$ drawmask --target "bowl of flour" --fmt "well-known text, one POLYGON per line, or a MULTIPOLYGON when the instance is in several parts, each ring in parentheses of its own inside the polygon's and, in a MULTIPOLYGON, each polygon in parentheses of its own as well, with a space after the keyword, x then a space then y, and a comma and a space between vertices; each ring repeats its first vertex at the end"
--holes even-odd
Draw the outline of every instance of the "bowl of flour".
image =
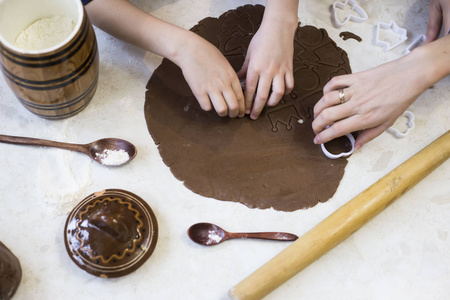
POLYGON ((91 101, 96 91, 98 79, 99 65, 99 57, 95 33, 82 4, 80 0, 1 0, 0 5, 0 60, 4 77, 10 87, 20 102, 31 112, 41 117, 49 119, 60 119, 72 116, 83 110, 91 101))

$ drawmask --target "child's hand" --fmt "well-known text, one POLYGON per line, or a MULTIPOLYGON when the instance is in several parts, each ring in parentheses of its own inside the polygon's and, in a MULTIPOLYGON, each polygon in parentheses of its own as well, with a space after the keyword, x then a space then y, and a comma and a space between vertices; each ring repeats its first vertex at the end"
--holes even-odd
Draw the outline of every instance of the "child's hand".
POLYGON ((293 33, 285 28, 280 23, 263 23, 253 38, 248 49, 246 58, 242 68, 238 73, 239 78, 245 78, 245 109, 252 119, 257 119, 266 104, 270 106, 276 106, 284 95, 288 93, 294 88, 293 67, 293 33))
POLYGON ((203 110, 210 111, 213 106, 219 116, 239 117, 243 117, 245 113, 244 98, 241 85, 235 72, 229 63, 217 48, 202 38, 193 33, 183 49, 183 56, 178 60, 178 64, 181 69, 185 78, 198 102, 203 110))

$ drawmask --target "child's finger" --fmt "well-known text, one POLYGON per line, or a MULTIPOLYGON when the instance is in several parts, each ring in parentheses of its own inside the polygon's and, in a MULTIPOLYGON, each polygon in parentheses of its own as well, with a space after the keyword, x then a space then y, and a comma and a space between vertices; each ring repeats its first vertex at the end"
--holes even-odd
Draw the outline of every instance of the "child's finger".
POLYGON ((226 102, 221 93, 218 93, 217 92, 210 94, 209 97, 215 109, 219 116, 223 117, 227 115, 228 113, 227 103, 226 102))
POLYGON ((195 96, 199 104, 202 109, 202 110, 206 111, 210 111, 212 109, 212 105, 209 96, 206 94, 195 94, 195 96))
POLYGON ((275 76, 272 83, 272 91, 268 100, 267 103, 268 106, 273 106, 277 105, 282 98, 285 93, 285 83, 282 77, 278 76, 275 76))
POLYGON ((271 85, 271 80, 267 79, 267 77, 260 77, 258 84, 257 95, 256 93, 255 99, 251 112, 250 117, 254 120, 258 118, 265 105, 268 98, 271 85))
POLYGON ((248 56, 247 56, 244 62, 242 67, 241 68, 237 73, 237 75, 240 80, 244 80, 245 79, 247 74, 248 66, 250 60, 249 60, 248 56))
POLYGON ((238 116, 239 112, 239 105, 236 97, 234 92, 231 88, 223 91, 222 94, 227 106, 228 114, 228 115, 230 118, 234 118, 238 116))
POLYGON ((258 80, 259 76, 256 73, 252 72, 247 72, 244 94, 245 100, 245 112, 246 114, 250 114, 251 110, 252 110, 253 100, 254 99, 258 84, 258 80))
POLYGON ((239 109, 238 110, 238 117, 243 117, 245 114, 245 101, 244 96, 241 85, 239 81, 233 81, 232 84, 232 89, 236 98, 238 105, 239 109))
POLYGON ((292 72, 287 72, 285 76, 285 94, 289 94, 293 89, 295 84, 293 74, 292 72))

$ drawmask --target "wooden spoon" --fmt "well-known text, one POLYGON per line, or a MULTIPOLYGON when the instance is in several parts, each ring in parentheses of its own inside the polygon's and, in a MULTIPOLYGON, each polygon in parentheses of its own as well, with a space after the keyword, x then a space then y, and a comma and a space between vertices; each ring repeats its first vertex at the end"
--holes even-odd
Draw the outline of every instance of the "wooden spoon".
POLYGON ((0 142, 13 144, 28 145, 51 147, 74 151, 80 152, 87 155, 100 164, 110 166, 120 166, 132 160, 137 155, 137 149, 133 144, 125 140, 114 138, 107 138, 98 140, 88 144, 78 144, 66 143, 35 138, 0 135, 0 142), (113 163, 109 160, 105 159, 110 153, 120 152, 120 154, 128 153, 128 157, 122 155, 120 160, 113 163))
POLYGON ((207 246, 214 245, 218 244, 228 239, 245 238, 263 239, 270 240, 288 241, 292 241, 297 240, 298 236, 289 233, 279 232, 265 232, 243 233, 232 233, 228 232, 216 225, 209 223, 198 223, 193 225, 189 228, 187 233, 191 240, 198 244, 207 246))

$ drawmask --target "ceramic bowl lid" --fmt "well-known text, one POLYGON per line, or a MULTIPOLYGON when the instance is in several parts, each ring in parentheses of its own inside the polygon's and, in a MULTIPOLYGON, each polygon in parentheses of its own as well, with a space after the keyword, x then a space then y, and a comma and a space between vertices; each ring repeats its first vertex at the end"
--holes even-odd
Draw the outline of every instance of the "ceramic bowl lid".
POLYGON ((149 257, 155 249, 158 233, 158 227, 155 215, 148 204, 142 199, 136 195, 127 191, 118 189, 108 189, 90 195, 83 200, 72 210, 67 219, 64 232, 64 239, 67 252, 73 261, 82 269, 93 275, 105 278, 124 276, 139 268, 149 257))

